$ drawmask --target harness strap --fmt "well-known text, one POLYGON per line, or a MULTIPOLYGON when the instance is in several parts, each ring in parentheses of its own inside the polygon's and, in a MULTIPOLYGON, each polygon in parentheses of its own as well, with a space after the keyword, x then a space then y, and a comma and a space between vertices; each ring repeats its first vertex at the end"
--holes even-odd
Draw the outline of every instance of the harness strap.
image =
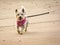
POLYGON ((23 26, 25 24, 26 20, 26 18, 23 19, 18 21, 17 22, 17 26, 23 26))

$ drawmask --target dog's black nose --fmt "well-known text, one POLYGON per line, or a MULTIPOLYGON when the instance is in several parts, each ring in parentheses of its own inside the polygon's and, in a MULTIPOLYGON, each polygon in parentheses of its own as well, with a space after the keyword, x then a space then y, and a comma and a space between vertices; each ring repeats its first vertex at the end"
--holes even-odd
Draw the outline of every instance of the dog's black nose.
POLYGON ((19 19, 20 20, 23 18, 20 16, 19 19))

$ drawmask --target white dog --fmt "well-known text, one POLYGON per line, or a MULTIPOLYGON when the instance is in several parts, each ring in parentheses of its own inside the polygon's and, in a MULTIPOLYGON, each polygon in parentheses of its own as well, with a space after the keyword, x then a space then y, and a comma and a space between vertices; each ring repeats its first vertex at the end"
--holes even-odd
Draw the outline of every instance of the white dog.
POLYGON ((19 12, 17 9, 15 10, 17 21, 17 30, 18 34, 22 34, 21 35, 23 34, 23 30, 25 30, 25 33, 27 31, 28 23, 27 19, 25 15, 26 13, 24 8, 22 6, 19 12), (21 29, 22 30, 19 29, 20 27, 21 29))

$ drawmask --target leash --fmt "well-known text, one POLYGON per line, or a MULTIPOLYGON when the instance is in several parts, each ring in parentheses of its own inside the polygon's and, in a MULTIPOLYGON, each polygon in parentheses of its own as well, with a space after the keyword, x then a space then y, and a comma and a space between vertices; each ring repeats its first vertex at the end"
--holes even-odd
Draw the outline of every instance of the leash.
POLYGON ((26 17, 28 18, 37 16, 46 15, 44 14, 49 14, 49 12, 44 12, 46 13, 37 14, 29 16, 26 17))

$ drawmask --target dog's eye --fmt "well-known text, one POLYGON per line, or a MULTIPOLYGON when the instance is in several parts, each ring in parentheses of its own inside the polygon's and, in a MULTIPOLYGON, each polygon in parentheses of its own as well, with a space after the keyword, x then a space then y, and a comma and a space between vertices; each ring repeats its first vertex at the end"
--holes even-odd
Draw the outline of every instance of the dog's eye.
POLYGON ((23 15, 22 13, 21 15, 23 15))
POLYGON ((18 14, 17 14, 18 16, 20 15, 18 14))

